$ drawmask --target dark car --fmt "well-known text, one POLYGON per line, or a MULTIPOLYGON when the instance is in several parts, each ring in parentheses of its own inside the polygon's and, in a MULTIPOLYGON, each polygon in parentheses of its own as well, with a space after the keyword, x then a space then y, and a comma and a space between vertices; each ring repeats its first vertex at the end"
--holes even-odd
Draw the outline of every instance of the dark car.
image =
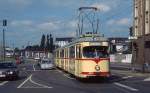
POLYGON ((13 62, 0 62, 0 79, 17 79, 19 76, 19 70, 17 68, 16 64, 13 62))

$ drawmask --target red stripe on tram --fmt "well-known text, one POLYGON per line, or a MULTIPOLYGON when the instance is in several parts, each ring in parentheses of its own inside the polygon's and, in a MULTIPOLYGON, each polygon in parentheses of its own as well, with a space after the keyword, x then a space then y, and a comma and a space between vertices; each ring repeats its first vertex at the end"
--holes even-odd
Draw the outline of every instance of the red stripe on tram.
POLYGON ((98 63, 104 60, 108 60, 109 61, 111 59, 107 58, 92 58, 94 59, 90 58, 92 59, 78 59, 76 60, 81 60, 86 61, 87 60, 91 60, 97 63, 98 63))
POLYGON ((103 76, 110 76, 110 72, 82 72, 79 74, 86 75, 90 75, 103 76))

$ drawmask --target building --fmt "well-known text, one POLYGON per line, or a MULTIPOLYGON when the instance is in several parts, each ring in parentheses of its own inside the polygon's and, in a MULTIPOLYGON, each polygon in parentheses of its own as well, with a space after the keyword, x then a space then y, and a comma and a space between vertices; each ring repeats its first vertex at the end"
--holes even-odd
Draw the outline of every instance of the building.
POLYGON ((72 41, 74 39, 71 37, 66 37, 62 38, 56 38, 55 40, 55 44, 56 48, 65 46, 66 45, 72 41))
POLYGON ((5 49, 5 56, 9 58, 14 56, 14 49, 7 47, 5 49))
POLYGON ((134 39, 133 42, 133 57, 132 62, 133 60, 133 64, 137 65, 141 68, 142 68, 143 71, 145 71, 145 67, 146 65, 144 64, 150 64, 150 56, 149 58, 150 52, 150 0, 134 0, 134 17, 133 34, 134 39))
POLYGON ((132 56, 131 52, 132 54, 131 49, 131 43, 129 39, 127 38, 117 37, 113 37, 115 38, 108 38, 110 46, 110 62, 114 62, 125 63, 131 63, 132 56))
POLYGON ((116 53, 125 54, 131 54, 131 53, 130 46, 131 48, 130 44, 130 40, 128 38, 124 38, 120 37, 122 38, 118 37, 114 37, 116 38, 109 38, 110 49, 110 53, 113 54, 118 54, 116 53))

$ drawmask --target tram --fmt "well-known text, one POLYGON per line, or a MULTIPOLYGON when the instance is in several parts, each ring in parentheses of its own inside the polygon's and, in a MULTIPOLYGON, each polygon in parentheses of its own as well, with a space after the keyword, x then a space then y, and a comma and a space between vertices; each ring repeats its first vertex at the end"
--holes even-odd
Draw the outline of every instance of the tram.
POLYGON ((84 34, 86 35, 81 35, 83 36, 77 39, 65 46, 57 49, 55 51, 55 63, 57 67, 75 76, 76 77, 81 78, 98 77, 108 77, 110 76, 109 57, 109 52, 108 54, 109 47, 108 40, 105 38, 96 34, 84 34))

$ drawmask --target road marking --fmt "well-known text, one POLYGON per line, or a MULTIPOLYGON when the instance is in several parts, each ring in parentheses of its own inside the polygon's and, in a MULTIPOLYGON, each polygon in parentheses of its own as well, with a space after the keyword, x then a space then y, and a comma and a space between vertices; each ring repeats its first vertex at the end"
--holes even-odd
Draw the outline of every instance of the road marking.
POLYGON ((31 74, 25 81, 20 84, 17 88, 21 88, 32 76, 31 74))
POLYGON ((74 78, 73 78, 66 74, 63 75, 69 79, 76 79, 74 78))
POLYGON ((50 87, 36 82, 32 80, 32 75, 30 78, 30 82, 36 85, 41 86, 41 88, 52 88, 54 87, 50 87))
POLYGON ((57 69, 57 70, 59 73, 63 73, 63 72, 57 69))
POLYGON ((25 66, 23 69, 22 67, 22 70, 26 70, 25 66))
POLYGON ((26 86, 28 87, 23 87, 21 88, 28 89, 45 89, 47 87, 38 87, 26 86))
POLYGON ((147 78, 142 81, 150 81, 150 77, 147 78))
POLYGON ((120 87, 125 88, 132 91, 138 91, 138 89, 133 88, 129 86, 124 85, 120 83, 115 82, 114 84, 120 87))
POLYGON ((52 72, 56 70, 34 70, 36 71, 32 70, 25 70, 27 71, 31 72, 30 71, 38 72, 43 71, 47 71, 52 72))
POLYGON ((33 70, 36 71, 35 66, 35 64, 33 64, 33 70))
POLYGON ((122 79, 126 79, 134 77, 132 76, 124 76, 126 77, 122 77, 122 79))
MULTIPOLYGON (((67 74, 63 74, 63 75, 69 79, 72 79, 70 80, 74 79, 76 79, 71 77, 67 74)), ((58 72, 62 74, 63 73, 61 70, 57 70, 58 72)))
POLYGON ((4 85, 9 82, 7 81, 3 81, 5 82, 0 83, 0 86, 4 85))
MULTIPOLYGON (((36 82, 32 80, 32 75, 33 77, 32 73, 24 82, 20 84, 17 88, 30 88, 28 87, 21 87, 28 81, 29 81, 33 84, 40 86, 41 89, 42 88, 52 88, 54 87, 50 87, 36 82)), ((39 88, 39 87, 29 87, 32 88, 39 88)))

